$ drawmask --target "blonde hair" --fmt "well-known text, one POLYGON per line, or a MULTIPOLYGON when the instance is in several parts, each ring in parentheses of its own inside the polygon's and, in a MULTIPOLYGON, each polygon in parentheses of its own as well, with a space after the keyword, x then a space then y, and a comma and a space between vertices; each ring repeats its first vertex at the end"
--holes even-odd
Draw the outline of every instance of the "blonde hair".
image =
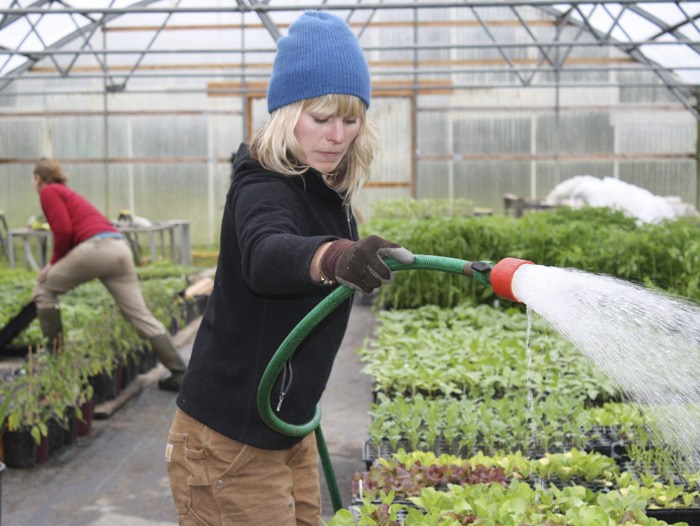
POLYGON ((250 151, 252 157, 260 162, 266 169, 289 176, 298 176, 308 171, 310 167, 302 163, 303 153, 294 135, 294 130, 303 111, 308 110, 322 115, 335 116, 360 120, 360 128, 357 136, 334 174, 327 174, 334 176, 332 187, 342 195, 346 204, 353 205, 360 189, 369 178, 371 164, 379 148, 379 135, 374 125, 367 121, 365 104, 356 96, 337 94, 330 94, 289 104, 273 111, 268 122, 257 131, 251 144, 250 151))
POLYGON ((35 164, 34 171, 33 173, 39 177, 44 183, 49 184, 55 183, 64 184, 68 181, 68 175, 63 171, 59 162, 55 160, 43 158, 35 164))

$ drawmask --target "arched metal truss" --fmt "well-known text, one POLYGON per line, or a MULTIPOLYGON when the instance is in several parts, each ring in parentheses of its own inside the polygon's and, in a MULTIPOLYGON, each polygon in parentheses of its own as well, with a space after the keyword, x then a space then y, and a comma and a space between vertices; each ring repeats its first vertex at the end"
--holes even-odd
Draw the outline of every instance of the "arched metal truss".
POLYGON ((156 90, 164 79, 204 79, 231 80, 225 90, 244 90, 267 79, 275 42, 300 11, 312 9, 332 10, 348 21, 368 54, 373 77, 380 80, 374 89, 434 89, 588 86, 593 89, 619 85, 621 76, 647 72, 649 87, 663 86, 698 119, 695 90, 700 81, 700 1, 621 0, 616 2, 558 2, 554 0, 404 1, 331 2, 305 3, 248 0, 214 1, 161 0, 119 1, 42 0, 32 1, 11 0, 0 3, 0 95, 27 91, 19 84, 28 80, 101 79, 102 89, 108 92, 156 90), (400 36, 395 43, 388 38, 362 38, 371 28, 386 27, 386 32, 400 36), (199 40, 168 38, 166 34, 200 34, 199 40), (133 39, 110 39, 111 34, 130 32, 139 36, 133 39), (231 35, 229 39, 200 38, 215 32, 231 35), (392 21, 378 14, 393 10, 392 21))

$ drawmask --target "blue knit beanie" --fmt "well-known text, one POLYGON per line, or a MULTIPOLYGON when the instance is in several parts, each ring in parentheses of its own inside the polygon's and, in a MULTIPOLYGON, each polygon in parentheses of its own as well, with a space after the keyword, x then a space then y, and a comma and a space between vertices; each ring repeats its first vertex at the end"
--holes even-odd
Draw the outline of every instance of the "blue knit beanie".
POLYGON ((371 88, 368 65, 358 42, 346 23, 337 16, 325 12, 311 11, 305 13, 290 26, 288 35, 278 40, 278 52, 275 58, 267 95, 268 109, 270 113, 279 108, 298 101, 330 94, 344 94, 358 96, 369 108, 371 88))

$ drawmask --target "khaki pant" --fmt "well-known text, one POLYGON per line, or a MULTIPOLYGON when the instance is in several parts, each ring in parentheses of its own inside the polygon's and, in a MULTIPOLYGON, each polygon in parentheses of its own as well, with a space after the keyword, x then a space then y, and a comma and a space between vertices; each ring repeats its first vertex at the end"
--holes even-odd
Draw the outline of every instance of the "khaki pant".
POLYGON ((170 431, 165 457, 172 491, 181 526, 293 526, 297 525, 314 526, 321 524, 321 504, 318 468, 318 454, 314 433, 308 435, 298 444, 289 450, 265 450, 256 448, 225 437, 178 410, 170 431))
POLYGON ((38 309, 56 308, 59 304, 58 296, 81 284, 96 278, 102 282, 113 297, 121 312, 133 326, 140 337, 149 339, 164 334, 166 330, 162 323, 156 319, 148 309, 140 290, 130 248, 125 240, 116 238, 101 238, 93 237, 79 244, 50 268, 45 280, 36 283, 34 290, 34 300, 38 309))

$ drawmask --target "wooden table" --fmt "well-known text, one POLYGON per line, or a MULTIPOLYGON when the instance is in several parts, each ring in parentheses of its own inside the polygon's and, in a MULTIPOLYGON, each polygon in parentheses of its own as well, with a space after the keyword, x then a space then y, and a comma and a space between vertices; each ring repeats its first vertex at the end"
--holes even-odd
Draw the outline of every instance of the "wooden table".
MULTIPOLYGON (((134 226, 114 225, 125 235, 138 262, 141 257, 138 237, 143 234, 148 236, 151 261, 156 261, 158 255, 156 236, 158 236, 160 252, 163 258, 167 257, 165 238, 168 234, 170 253, 173 262, 189 266, 192 262, 190 231, 190 221, 178 220, 169 220, 146 226, 134 226)), ((48 262, 52 237, 51 231, 45 230, 37 230, 29 228, 16 228, 8 231, 8 258, 10 267, 14 267, 16 263, 16 257, 14 251, 15 240, 19 239, 22 243, 24 260, 26 265, 37 272, 48 262), (32 247, 33 241, 36 245, 36 259, 32 247)))
POLYGON ((21 239, 25 263, 31 270, 40 271, 48 261, 47 257, 49 253, 50 243, 53 239, 51 232, 49 230, 25 228, 17 228, 15 229, 10 229, 8 233, 7 254, 10 267, 15 267, 16 262, 15 249, 15 239, 21 239), (38 260, 34 258, 34 253, 32 249, 32 242, 36 243, 36 251, 38 260))
POLYGON ((148 235, 151 262, 157 261, 156 234, 158 237, 161 256, 167 258, 165 239, 166 234, 168 235, 171 257, 174 262, 183 265, 188 265, 192 264, 190 232, 190 222, 181 220, 169 220, 146 226, 131 226, 117 225, 118 229, 126 236, 136 256, 140 260, 138 240, 138 235, 148 235))

